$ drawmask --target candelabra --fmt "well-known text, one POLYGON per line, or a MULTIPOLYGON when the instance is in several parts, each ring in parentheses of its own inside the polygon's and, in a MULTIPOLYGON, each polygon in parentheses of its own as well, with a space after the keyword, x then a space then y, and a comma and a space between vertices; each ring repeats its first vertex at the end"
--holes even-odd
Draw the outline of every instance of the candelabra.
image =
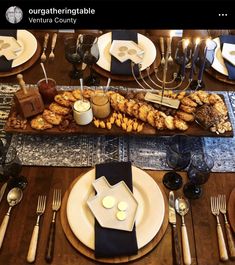
MULTIPOLYGON (((196 39, 194 47, 190 44, 188 39, 184 39, 178 42, 175 52, 174 59, 170 59, 171 55, 171 38, 167 38, 167 50, 164 62, 165 63, 158 66, 154 62, 153 71, 154 73, 151 77, 151 68, 150 66, 146 68, 147 75, 144 77, 141 70, 142 68, 141 62, 137 65, 138 73, 135 73, 134 68, 136 64, 132 62, 131 65, 132 73, 133 77, 138 85, 143 89, 148 89, 152 90, 151 92, 155 90, 162 90, 162 94, 164 94, 164 90, 175 90, 179 92, 187 90, 189 88, 193 90, 196 90, 204 88, 203 77, 204 70, 208 63, 207 56, 209 51, 215 50, 214 43, 210 39, 204 40, 196 39), (174 63, 178 65, 178 71, 173 73, 169 79, 168 66, 169 65, 174 67, 174 63), (197 80, 194 80, 193 77, 195 74, 195 65, 198 65, 199 69, 197 80), (200 55, 200 45, 202 47, 202 51, 200 55), (189 67, 189 72, 187 75, 186 70, 189 67), (163 71, 159 70, 163 67, 163 71)), ((210 66, 212 62, 209 62, 210 66)))

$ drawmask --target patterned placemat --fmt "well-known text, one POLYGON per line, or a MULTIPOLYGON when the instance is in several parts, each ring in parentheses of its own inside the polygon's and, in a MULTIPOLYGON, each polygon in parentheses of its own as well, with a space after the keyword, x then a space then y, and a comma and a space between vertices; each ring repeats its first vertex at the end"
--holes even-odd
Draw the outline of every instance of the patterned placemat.
MULTIPOLYGON (((18 85, 12 85, 0 84, 0 116, 0 137, 6 141, 9 141, 11 145, 15 146, 24 165, 49 166, 80 167, 88 167, 100 163, 111 161, 130 161, 135 165, 143 169, 164 170, 168 170, 166 163, 166 148, 169 137, 141 137, 125 136, 127 137, 74 135, 70 136, 25 135, 21 134, 13 135, 5 134, 3 127, 10 109, 12 102, 13 93, 17 91, 18 85)), ((215 160, 215 164, 213 170, 215 172, 235 172, 235 137, 229 138, 191 137, 191 149, 193 153, 205 152, 213 156, 215 160)), ((228 108, 233 128, 235 128, 235 92, 227 92, 221 91, 217 93, 223 94, 228 108)), ((70 90, 74 87, 60 86, 59 90, 70 90)))

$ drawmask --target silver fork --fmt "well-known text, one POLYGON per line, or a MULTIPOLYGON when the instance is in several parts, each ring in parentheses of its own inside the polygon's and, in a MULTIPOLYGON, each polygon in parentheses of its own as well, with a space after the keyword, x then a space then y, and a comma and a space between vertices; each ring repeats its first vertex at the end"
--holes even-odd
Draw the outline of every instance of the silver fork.
POLYGON ((211 210, 212 214, 216 216, 217 224, 217 232, 219 248, 220 258, 223 262, 224 261, 228 260, 228 256, 227 251, 223 234, 219 219, 219 198, 217 197, 211 197, 211 210))
POLYGON ((160 43, 161 57, 162 57, 161 60, 161 66, 164 66, 165 62, 164 51, 164 38, 162 37, 160 37, 160 43))
POLYGON ((37 216, 37 221, 35 227, 34 225, 33 233, 31 239, 29 248, 27 257, 27 261, 30 262, 30 263, 35 261, 36 254, 37 248, 38 239, 39 233, 39 223, 41 215, 44 213, 46 204, 46 196, 44 196, 40 195, 38 198, 37 208, 36 212, 37 216))
POLYGON ((53 258, 54 248, 55 238, 56 220, 56 214, 59 209, 60 209, 61 205, 61 190, 57 189, 55 189, 53 193, 53 199, 52 206, 53 216, 50 227, 47 244, 45 258, 48 263, 52 262, 53 258))
POLYGON ((226 196, 223 194, 218 196, 219 200, 219 206, 220 212, 224 215, 224 219, 226 231, 226 235, 229 249, 229 256, 233 259, 235 259, 235 245, 232 234, 230 225, 227 220, 226 211, 226 196))
POLYGON ((171 55, 171 47, 172 39, 173 38, 169 37, 167 39, 167 47, 169 56, 168 59, 168 63, 169 65, 173 64, 173 59, 171 55))

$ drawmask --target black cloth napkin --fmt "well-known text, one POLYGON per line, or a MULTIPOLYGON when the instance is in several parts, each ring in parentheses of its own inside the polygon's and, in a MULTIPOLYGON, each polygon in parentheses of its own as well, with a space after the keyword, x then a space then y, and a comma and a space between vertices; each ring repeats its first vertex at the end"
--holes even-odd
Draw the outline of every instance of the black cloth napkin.
MULTIPOLYGON (((104 228, 100 226, 97 220, 95 220, 95 256, 98 258, 103 258, 123 256, 127 256, 137 254, 138 250, 136 236, 136 232, 135 225, 131 232, 127 231, 119 230, 104 228)), ((113 185, 123 180, 127 185, 131 191, 133 191, 132 180, 131 162, 113 162, 112 163, 108 163, 96 165, 96 179, 102 176, 105 176, 109 183, 113 185)))
MULTIPOLYGON (((3 72, 11 70, 13 60, 8 60, 4 57, 6 56, 1 56, 0 59, 0 72, 3 72)), ((15 37, 13 38, 17 39, 17 30, 0 30, 0 36, 4 36, 15 37)))
MULTIPOLYGON (((224 43, 235 44, 235 36, 231 35, 222 35, 224 36, 220 36, 221 50, 222 52, 223 46, 224 43)), ((228 76, 230 80, 235 80, 235 66, 233 65, 225 59, 224 60, 225 64, 228 71, 228 76)))
MULTIPOLYGON (((131 60, 128 60, 122 63, 118 59, 113 56, 111 56, 111 73, 113 74, 128 75, 132 75, 131 66, 131 60)), ((112 31, 112 41, 115 40, 129 40, 133 41, 138 44, 138 39, 137 32, 133 31, 119 30, 114 30, 116 31, 112 31)), ((139 73, 137 64, 134 67, 134 73, 138 76, 139 73)))

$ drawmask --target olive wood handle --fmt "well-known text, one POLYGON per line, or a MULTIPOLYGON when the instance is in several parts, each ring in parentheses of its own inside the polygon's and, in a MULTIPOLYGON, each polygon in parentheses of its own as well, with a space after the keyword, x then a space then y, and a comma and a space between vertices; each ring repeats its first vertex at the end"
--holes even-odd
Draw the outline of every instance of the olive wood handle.
POLYGON ((52 221, 50 225, 50 228, 48 238, 46 249, 45 260, 49 263, 51 263, 53 259, 54 250, 55 236, 55 230, 56 226, 54 221, 52 221))
POLYGON ((30 263, 34 262, 36 257, 37 246, 39 233, 39 225, 35 225, 33 231, 33 233, 31 239, 29 248, 27 257, 27 261, 30 263))
POLYGON ((164 38, 162 37, 160 37, 160 47, 162 55, 163 57, 164 55, 164 38))
POLYGON ((46 33, 44 37, 44 41, 43 45, 44 51, 47 47, 49 37, 49 33, 46 33))
POLYGON ((235 245, 232 234, 231 228, 228 222, 226 224, 225 222, 226 234, 226 235, 228 243, 229 251, 229 255, 231 259, 235 260, 235 245))
POLYGON ((172 242, 173 258, 173 264, 176 265, 181 265, 181 252, 179 242, 177 229, 175 224, 173 224, 172 227, 172 242))
POLYGON ((188 238, 187 229, 185 225, 186 224, 182 225, 181 229, 182 235, 182 240, 183 256, 184 264, 187 265, 191 265, 191 255, 190 251, 189 242, 188 238))
POLYGON ((4 238, 7 228, 9 220, 9 216, 10 218, 9 214, 6 214, 4 218, 0 227, 0 249, 2 246, 4 238))
POLYGON ((218 222, 217 227, 217 233, 218 239, 219 249, 220 257, 221 261, 225 261, 228 260, 228 255, 226 247, 224 238, 221 226, 218 222))

